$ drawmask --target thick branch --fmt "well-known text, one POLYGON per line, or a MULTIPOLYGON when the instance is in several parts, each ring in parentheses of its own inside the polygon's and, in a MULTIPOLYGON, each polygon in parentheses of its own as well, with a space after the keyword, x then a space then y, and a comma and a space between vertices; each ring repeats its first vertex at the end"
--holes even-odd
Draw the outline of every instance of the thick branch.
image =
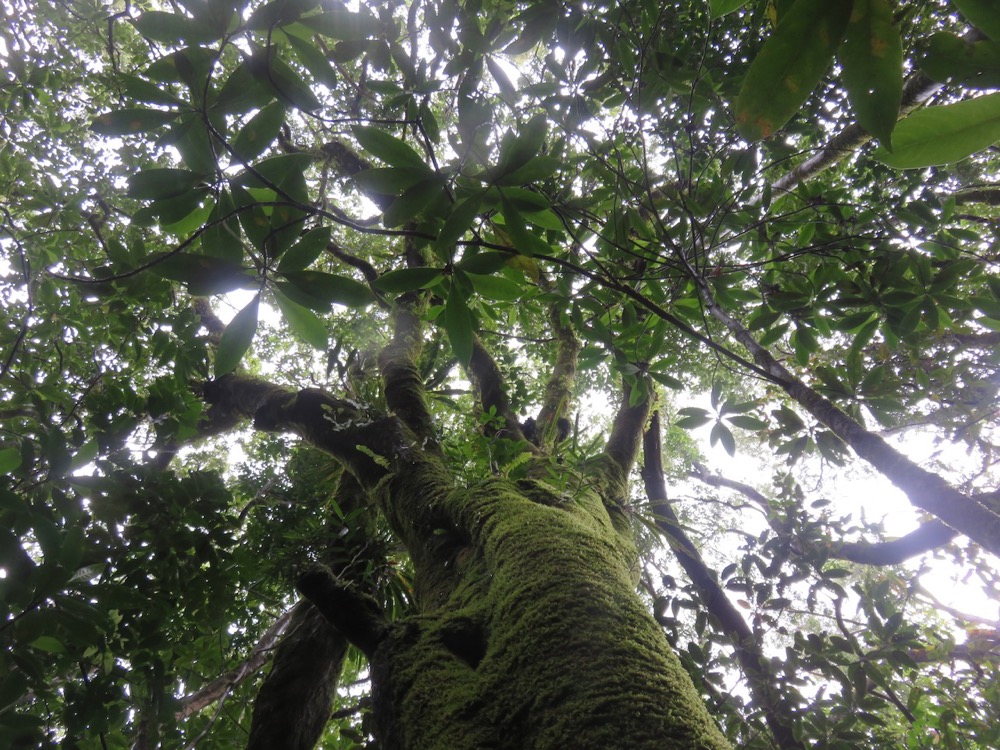
POLYGON ((471 377, 476 387, 483 410, 488 413, 492 410, 504 420, 504 427, 497 431, 498 436, 518 440, 525 440, 520 424, 511 409, 503 377, 495 361, 477 335, 473 341, 473 350, 469 368, 471 377))
POLYGON ((793 712, 780 693, 759 642, 741 615, 725 594, 715 575, 708 568, 694 544, 684 531, 668 500, 662 464, 661 442, 658 412, 654 412, 643 440, 644 464, 642 472, 646 493, 655 516, 656 525, 670 541, 679 562, 697 589, 704 606, 719 622, 726 636, 732 643, 739 661, 748 679, 748 684, 755 701, 761 708, 778 745, 782 750, 804 750, 804 745, 795 738, 793 732, 793 712))
POLYGON ((934 515, 956 530, 966 535, 994 554, 1000 554, 1000 515, 954 489, 940 476, 924 469, 892 447, 880 437, 866 430, 831 402, 807 386, 779 362, 766 348, 762 347, 745 327, 726 312, 715 300, 707 283, 699 278, 700 291, 711 316, 725 325, 737 341, 747 349, 759 367, 769 373, 773 381, 781 385, 787 394, 904 492, 913 505, 934 515))
POLYGON ((389 624, 384 614, 374 600, 337 580, 328 568, 317 566, 302 575, 297 582, 297 588, 333 626, 369 658, 386 634, 389 624))
POLYGON ((980 186, 956 191, 953 195, 957 204, 962 205, 973 203, 981 203, 993 206, 1000 205, 1000 186, 992 185, 980 186))
POLYGON ((365 412, 351 401, 337 399, 317 389, 294 391, 245 376, 226 375, 203 385, 203 397, 211 404, 236 419, 253 418, 255 429, 296 434, 320 449, 340 459, 364 483, 373 483, 385 474, 389 463, 410 449, 409 441, 405 439, 398 421, 394 418, 365 412))
POLYGON ((623 479, 628 475, 637 457, 646 421, 650 413, 651 405, 651 389, 647 389, 647 395, 640 404, 630 405, 633 389, 627 382, 623 388, 622 399, 613 423, 611 432, 603 453, 612 463, 623 479))
MULTIPOLYGON (((855 542, 832 543, 828 553, 831 558, 843 559, 862 564, 882 566, 899 564, 912 557, 942 546, 951 541, 958 533, 940 521, 934 520, 920 526, 917 530, 897 539, 881 543, 855 542)), ((696 465, 695 471, 690 472, 692 476, 711 486, 728 488, 739 492, 765 510, 771 523, 773 508, 768 499, 755 489, 743 483, 720 476, 707 473, 704 468, 696 465)), ((787 529, 779 529, 772 523, 772 528, 781 533, 785 533, 787 529)))
POLYGON ((336 688, 348 647, 347 638, 335 629, 311 603, 302 601, 292 610, 292 621, 274 656, 272 666, 258 691, 254 704, 247 750, 268 750, 279 747, 289 750, 312 750, 322 735, 329 720, 336 688))
POLYGON ((424 384, 417 363, 423 343, 422 329, 415 301, 402 301, 397 305, 394 315, 394 338, 380 353, 379 364, 383 380, 386 401, 389 408, 423 443, 423 447, 436 446, 435 425, 425 400, 424 384))

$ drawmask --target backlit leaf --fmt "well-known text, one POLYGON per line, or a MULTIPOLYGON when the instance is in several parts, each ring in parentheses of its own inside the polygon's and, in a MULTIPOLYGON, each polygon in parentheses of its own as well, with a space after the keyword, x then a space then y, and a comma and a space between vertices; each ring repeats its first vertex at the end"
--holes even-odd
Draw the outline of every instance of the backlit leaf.
POLYGON ((224 330, 215 354, 214 372, 216 377, 231 372, 236 368, 251 344, 257 327, 260 297, 258 293, 249 304, 237 313, 224 330))
POLYGON ((899 30, 893 25, 893 11, 887 0, 855 0, 843 45, 838 55, 843 71, 842 78, 859 123, 863 127, 884 145, 888 145, 897 119, 902 95, 903 53, 899 30))
POLYGON ((826 72, 842 39, 850 16, 852 4, 850 0, 797 0, 783 16, 773 34, 766 42, 751 65, 742 86, 735 107, 737 127, 741 135, 748 140, 754 141, 769 137, 786 123, 795 114, 826 72))
POLYGON ((892 137, 893 152, 878 148, 872 156, 889 166, 901 169, 911 169, 957 162, 1000 141, 1000 94, 990 94, 953 104, 928 107, 912 114, 898 123, 892 137))
POLYGON ((412 268, 403 268, 390 271, 382 275, 374 282, 374 286, 384 292, 391 294, 398 294, 430 286, 437 280, 443 277, 441 269, 426 267, 416 267, 412 268))
POLYGON ((285 295, 278 288, 273 288, 272 293, 277 304, 290 328, 305 341, 318 350, 326 350, 328 343, 328 334, 326 325, 316 314, 306 307, 295 302, 285 295))
POLYGON ((116 136, 143 133, 157 128, 172 121, 179 116, 180 112, 144 109, 125 109, 106 113, 95 118, 91 125, 91 130, 99 135, 110 136, 116 136))
POLYGON ((355 137, 365 150, 392 166, 397 167, 422 169, 429 174, 429 169, 420 155, 408 144, 379 128, 367 126, 355 126, 353 130, 355 137))
POLYGON ((351 307, 363 307, 374 302, 375 298, 371 291, 366 285, 348 277, 316 271, 295 271, 282 274, 290 283, 308 295, 328 304, 335 303, 351 307))

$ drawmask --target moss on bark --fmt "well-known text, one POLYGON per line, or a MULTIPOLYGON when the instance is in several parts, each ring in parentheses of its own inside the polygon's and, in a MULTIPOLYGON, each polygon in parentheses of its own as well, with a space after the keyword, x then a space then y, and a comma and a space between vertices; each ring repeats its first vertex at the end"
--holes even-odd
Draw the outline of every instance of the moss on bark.
POLYGON ((635 592, 632 573, 637 555, 629 536, 616 527, 605 508, 620 485, 603 483, 602 476, 578 478, 568 496, 540 481, 524 485, 493 478, 474 487, 445 490, 434 458, 418 459, 382 487, 382 502, 388 516, 409 526, 396 531, 414 541, 427 535, 413 532, 414 518, 448 524, 443 535, 453 546, 447 555, 440 546, 414 555, 418 575, 435 582, 421 603, 424 613, 395 624, 372 656, 376 724, 385 749, 456 750, 479 748, 675 748, 717 750, 728 747, 663 634, 635 592))

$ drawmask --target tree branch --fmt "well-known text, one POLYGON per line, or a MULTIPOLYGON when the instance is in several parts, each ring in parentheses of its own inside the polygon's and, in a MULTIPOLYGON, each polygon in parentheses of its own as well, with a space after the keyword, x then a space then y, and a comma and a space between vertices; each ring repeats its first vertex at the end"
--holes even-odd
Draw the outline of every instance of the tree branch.
POLYGON ((413 447, 402 431, 402 427, 396 418, 368 412, 349 400, 338 399, 318 389, 292 390, 256 379, 230 374, 204 384, 202 390, 205 400, 236 420, 252 418, 256 429, 296 434, 320 449, 338 458, 365 484, 374 483, 389 470, 389 464, 413 447))
POLYGON ((180 707, 174 717, 179 721, 185 719, 217 701, 248 678, 256 674, 270 658, 272 650, 290 623, 296 611, 307 604, 300 602, 296 606, 280 615, 257 642, 246 659, 238 666, 212 681, 194 693, 179 699, 180 707))
POLYGON ((348 648, 348 639, 328 622, 314 604, 301 600, 292 611, 292 618, 286 633, 275 653, 271 668, 260 687, 254 702, 247 750, 268 750, 279 747, 289 750, 313 750, 324 731, 329 720, 337 685, 348 648))
POLYGON ((422 447, 437 450, 437 444, 434 421, 426 404, 423 379, 416 363, 423 345, 423 333, 416 299, 404 299, 397 303, 394 313, 394 335, 392 341, 384 347, 379 356, 379 365, 382 376, 385 396, 388 407, 422 442, 422 447))
POLYGON ((1000 554, 1000 515, 954 489, 940 476, 924 469, 892 447, 881 438, 865 429, 835 405, 797 378, 765 348, 759 344, 750 332, 718 304, 704 278, 695 275, 707 311, 730 331, 735 339, 747 349, 758 366, 794 400, 798 403, 905 493, 913 505, 930 513, 995 554, 1000 554))
POLYGON ((487 414, 492 410, 504 420, 504 426, 496 432, 498 436, 528 442, 523 434, 520 423, 511 410, 503 377, 495 361, 478 336, 474 336, 472 353, 469 370, 479 396, 482 408, 487 414))
POLYGON ((537 424, 540 446, 545 450, 551 449, 560 436, 559 421, 568 419, 581 343, 569 321, 564 319, 563 311, 557 302, 553 302, 549 309, 550 325, 556 337, 556 355, 554 364, 545 388, 543 404, 538 417, 537 424))
POLYGON ((652 397, 652 389, 648 387, 646 398, 638 405, 630 405, 633 388, 626 382, 623 386, 622 398, 603 454, 607 457, 624 479, 630 471, 637 457, 646 421, 650 413, 652 397))
POLYGON ((643 439, 644 465, 642 471, 646 494, 654 514, 656 526, 670 542, 675 555, 696 588, 705 607, 718 621, 733 646, 755 701, 760 707, 779 747, 783 750, 804 750, 804 745, 794 738, 794 713, 779 692, 774 675, 756 637, 738 611, 725 594, 714 573, 710 571, 694 544, 684 531, 667 497, 662 461, 659 414, 656 410, 651 418, 643 439))
MULTIPOLYGON (((812 178, 829 167, 834 165, 869 141, 871 137, 859 124, 853 123, 845 128, 825 144, 813 155, 773 182, 771 186, 774 192, 787 192, 812 178)), ((942 88, 942 84, 935 82, 922 73, 916 73, 907 80, 904 86, 900 115, 904 115, 918 107, 935 93, 942 88)))
POLYGON ((316 566, 300 576, 296 585, 299 590, 332 625, 369 658, 385 636, 389 626, 388 620, 374 600, 337 579, 329 569, 323 566, 316 566))
MULTIPOLYGON (((916 530, 900 538, 880 543, 860 542, 832 542, 827 553, 830 557, 868 565, 883 566, 899 564, 912 557, 945 545, 956 536, 957 532, 938 520, 933 520, 922 525, 916 530)), ((739 492, 764 509, 770 523, 774 508, 765 496, 749 485, 717 475, 710 474, 699 464, 689 475, 711 486, 728 488, 739 492)), ((788 529, 779 528, 771 522, 771 527, 783 535, 788 529)))

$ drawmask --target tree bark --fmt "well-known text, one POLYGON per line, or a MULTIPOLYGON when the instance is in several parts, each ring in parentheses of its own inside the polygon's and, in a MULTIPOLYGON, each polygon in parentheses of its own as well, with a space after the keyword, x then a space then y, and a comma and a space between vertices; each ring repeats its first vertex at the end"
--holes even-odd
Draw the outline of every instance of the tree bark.
POLYGON ((656 750, 726 750, 729 746, 649 610, 636 593, 638 557, 627 512, 627 478, 650 407, 630 404, 626 391, 605 452, 579 471, 538 454, 520 479, 488 475, 467 487, 457 484, 436 444, 420 432, 431 429, 412 361, 418 348, 404 335, 384 351, 380 364, 394 417, 350 414, 351 405, 316 391, 292 392, 234 376, 206 392, 219 403, 254 418, 258 428, 294 432, 339 457, 368 489, 410 555, 414 570, 414 612, 389 623, 371 601, 315 571, 299 583, 303 593, 369 656, 373 691, 373 728, 382 750, 578 749, 620 747, 656 750))

